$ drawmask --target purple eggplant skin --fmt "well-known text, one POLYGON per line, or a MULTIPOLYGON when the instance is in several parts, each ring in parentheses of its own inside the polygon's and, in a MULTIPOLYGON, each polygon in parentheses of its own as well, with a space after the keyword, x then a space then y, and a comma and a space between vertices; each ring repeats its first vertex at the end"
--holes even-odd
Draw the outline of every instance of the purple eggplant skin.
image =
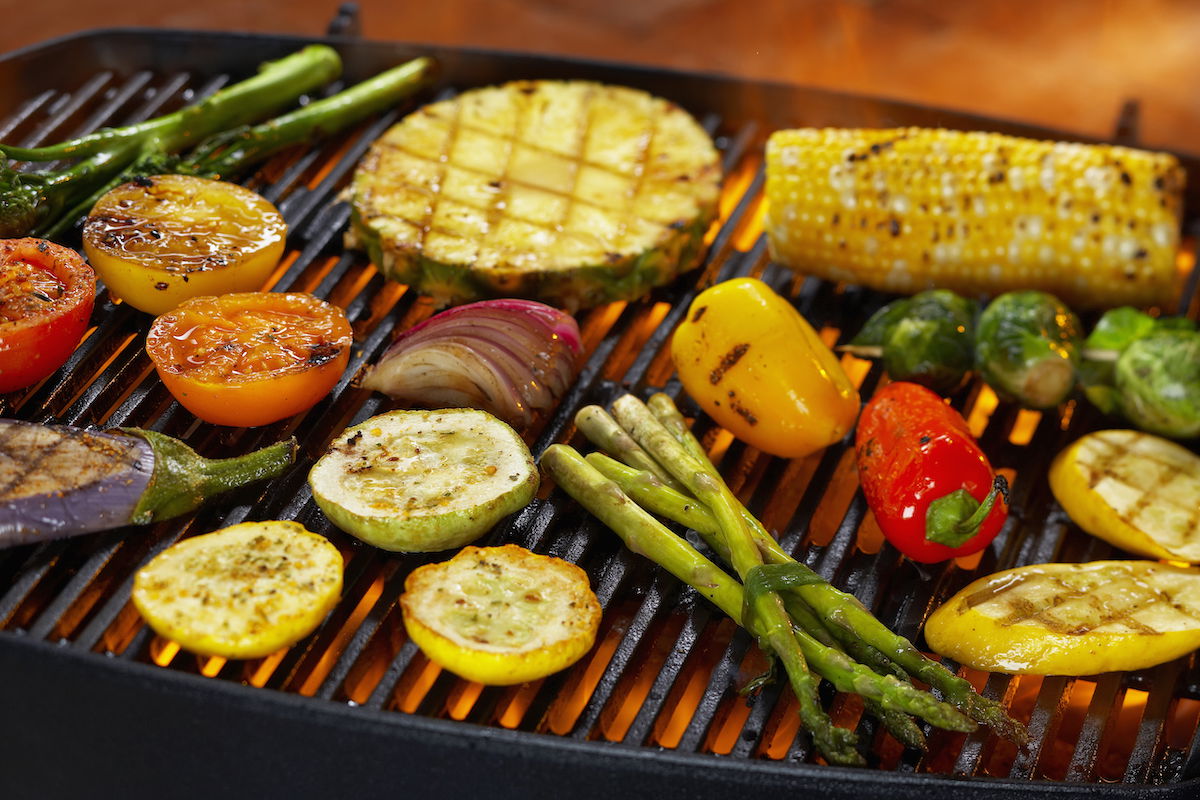
POLYGON ((277 476, 295 462, 298 447, 294 437, 235 458, 205 459, 180 440, 152 431, 126 427, 103 433, 66 426, 50 426, 0 418, 0 548, 50 540, 134 524, 145 525, 191 512, 215 495, 261 480, 277 476))
POLYGON ((50 426, 0 418, 0 548, 56 539, 128 525, 151 480, 156 457, 148 441, 134 437, 95 432, 67 426, 50 426))

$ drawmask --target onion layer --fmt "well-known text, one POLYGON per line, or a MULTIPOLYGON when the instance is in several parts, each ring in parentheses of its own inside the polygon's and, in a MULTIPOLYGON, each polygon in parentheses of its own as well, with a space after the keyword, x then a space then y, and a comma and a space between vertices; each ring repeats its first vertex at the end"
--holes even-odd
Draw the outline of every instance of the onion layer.
POLYGON ((520 429, 530 424, 536 414, 551 410, 574 380, 578 358, 583 349, 574 317, 541 303, 515 299, 497 299, 468 304, 443 311, 403 333, 365 377, 361 385, 408 404, 432 407, 473 407, 483 409, 520 429))

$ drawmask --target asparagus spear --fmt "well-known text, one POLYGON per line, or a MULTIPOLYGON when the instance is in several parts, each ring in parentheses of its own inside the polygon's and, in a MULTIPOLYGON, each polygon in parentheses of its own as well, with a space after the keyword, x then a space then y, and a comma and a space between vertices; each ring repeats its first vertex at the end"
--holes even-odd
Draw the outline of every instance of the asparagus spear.
MULTIPOLYGON (((747 615, 746 607, 756 608, 763 592, 759 591, 747 602, 748 593, 732 578, 624 495, 617 486, 602 475, 572 449, 564 445, 552 445, 542 457, 542 465, 563 489, 614 530, 632 550, 647 556, 699 591, 733 619, 759 638, 763 635, 762 625, 753 613, 747 615)), ((909 712, 917 714, 936 725, 956 730, 971 730, 975 725, 947 705, 891 676, 881 676, 848 658, 838 647, 823 644, 797 627, 793 632, 798 647, 817 671, 832 682, 839 690, 861 694, 895 722, 909 712)), ((838 755, 822 749, 826 756, 841 763, 859 763, 859 755, 850 748, 850 761, 841 760, 838 755)), ((912 741, 919 747, 919 729, 908 719, 908 725, 917 735, 907 733, 902 741, 912 741)))
MULTIPOLYGON (((645 509, 695 530, 720 557, 728 563, 729 552, 720 538, 716 520, 707 508, 690 497, 665 486, 652 474, 636 469, 599 453, 591 453, 585 459, 645 509)), ((890 674, 907 681, 908 673, 885 655, 856 637, 850 637, 849 641, 839 642, 851 656, 881 674, 890 674)), ((789 615, 814 637, 826 644, 831 640, 838 641, 796 593, 788 593, 783 599, 789 615)), ((755 537, 766 562, 772 564, 796 563, 745 510, 749 521, 755 526, 755 537)))
POLYGON ((664 485, 680 493, 686 491, 682 485, 671 476, 669 472, 643 450, 633 438, 602 408, 596 405, 588 405, 578 411, 575 420, 578 428, 592 443, 616 457, 622 462, 634 468, 648 472, 664 485))
MULTIPOLYGON (((600 453, 586 455, 586 461, 633 499, 640 507, 684 525, 697 532, 722 559, 728 562, 729 552, 720 537, 716 520, 708 509, 691 498, 664 485, 651 473, 635 469, 600 453)), ((907 673, 880 653, 864 644, 851 650, 840 643, 798 595, 790 593, 784 597, 785 609, 790 617, 806 632, 823 645, 845 652, 880 674, 889 674, 907 681, 907 673)), ((925 739, 920 729, 907 714, 885 708, 877 699, 864 698, 869 711, 880 718, 897 739, 907 746, 925 750, 925 739)))
MULTIPOLYGON (((1028 734, 1024 727, 1006 713, 1001 705, 978 694, 970 683, 921 653, 907 639, 894 633, 880 622, 853 596, 840 591, 823 580, 797 587, 797 592, 855 657, 870 663, 877 660, 870 652, 875 651, 887 662, 894 662, 910 675, 925 682, 942 693, 946 700, 974 720, 989 727, 1002 736, 1016 742, 1026 742, 1028 734)), ((657 393, 649 399, 649 408, 689 453, 705 453, 668 394, 657 393)), ((742 511, 750 521, 755 540, 769 562, 776 564, 793 563, 792 559, 749 512, 742 507, 742 511)))
MULTIPOLYGON (((690 457, 637 398, 626 394, 613 404, 614 417, 630 435, 692 493, 710 508, 717 520, 735 571, 744 581, 754 568, 762 566, 762 558, 727 486, 701 463, 690 457)), ((817 698, 817 682, 809 669, 781 599, 777 592, 765 592, 756 597, 752 607, 752 629, 767 652, 772 652, 781 660, 799 702, 800 715, 820 751, 833 761, 848 764, 860 763, 853 733, 833 725, 817 698)))

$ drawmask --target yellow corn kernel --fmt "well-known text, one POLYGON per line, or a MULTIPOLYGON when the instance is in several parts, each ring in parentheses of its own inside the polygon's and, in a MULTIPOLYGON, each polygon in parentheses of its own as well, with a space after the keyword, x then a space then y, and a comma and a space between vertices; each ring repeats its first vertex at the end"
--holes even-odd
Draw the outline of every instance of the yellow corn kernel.
POLYGON ((801 129, 776 132, 767 143, 767 231, 772 256, 778 263, 819 277, 908 294, 939 286, 974 295, 1035 288, 1050 292, 1074 307, 1097 308, 1126 304, 1148 306, 1170 303, 1177 290, 1176 252, 1178 247, 1184 171, 1172 155, 1112 146, 1039 141, 996 134, 912 128, 908 129, 801 129))

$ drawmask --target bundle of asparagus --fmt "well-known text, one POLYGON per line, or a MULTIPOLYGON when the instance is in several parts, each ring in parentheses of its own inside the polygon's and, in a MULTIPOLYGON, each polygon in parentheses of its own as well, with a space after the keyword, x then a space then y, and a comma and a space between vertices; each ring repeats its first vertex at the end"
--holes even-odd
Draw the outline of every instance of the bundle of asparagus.
POLYGON ((821 754, 833 764, 863 765, 854 732, 835 726, 818 701, 819 676, 828 680, 840 691, 857 693, 901 743, 924 750, 924 735, 914 716, 940 728, 969 732, 982 723, 1012 741, 1025 742, 1027 731, 995 702, 978 695, 970 683, 924 655, 907 640, 891 632, 851 595, 841 592, 804 565, 794 561, 731 492, 669 396, 656 393, 647 404, 628 394, 613 403, 611 416, 598 406, 585 407, 576 417, 578 427, 590 441, 616 458, 593 452, 585 458, 568 445, 551 445, 542 456, 541 465, 560 487, 616 532, 631 549, 648 557, 697 590, 755 636, 766 654, 781 662, 799 702, 799 716, 821 754), (716 554, 734 569, 736 580, 659 521, 649 511, 695 530, 716 554), (912 677, 929 685, 942 699, 913 685, 912 677))

